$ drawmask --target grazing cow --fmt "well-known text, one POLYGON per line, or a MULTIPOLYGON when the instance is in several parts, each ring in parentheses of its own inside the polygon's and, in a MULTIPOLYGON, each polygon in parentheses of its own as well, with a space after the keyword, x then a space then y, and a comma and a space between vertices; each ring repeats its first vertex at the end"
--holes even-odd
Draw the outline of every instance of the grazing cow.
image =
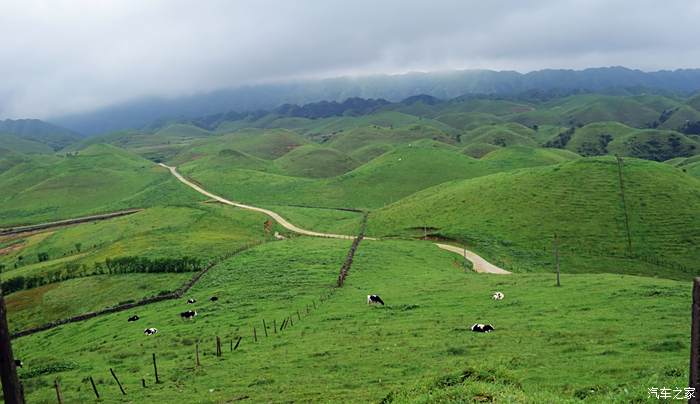
POLYGON ((130 316, 127 321, 129 322, 133 322, 139 320, 139 316, 137 315, 132 315, 134 316, 130 316))
POLYGON ((194 310, 187 310, 189 311, 181 312, 180 315, 182 319, 190 319, 194 318, 197 314, 198 313, 194 310))
POLYGON ((367 304, 379 304, 383 305, 385 304, 379 295, 368 295, 367 298, 367 304))
POLYGON ((23 365, 22 361, 18 359, 16 359, 15 358, 14 363, 16 367, 20 367, 20 369, 23 365))
POLYGON ((144 334, 147 335, 154 335, 159 332, 158 331, 156 328, 147 328, 144 330, 144 334))
POLYGON ((496 330, 495 329, 492 325, 488 324, 477 324, 479 323, 472 325, 471 330, 471 331, 475 332, 486 333, 496 330))
POLYGON ((492 298, 494 300, 503 300, 504 296, 503 292, 497 291, 493 293, 492 298))
POLYGON ((187 304, 192 304, 196 303, 196 300, 193 298, 191 298, 187 300, 187 304))
POLYGON ((213 302, 218 301, 218 297, 214 296, 209 299, 209 300, 213 302))

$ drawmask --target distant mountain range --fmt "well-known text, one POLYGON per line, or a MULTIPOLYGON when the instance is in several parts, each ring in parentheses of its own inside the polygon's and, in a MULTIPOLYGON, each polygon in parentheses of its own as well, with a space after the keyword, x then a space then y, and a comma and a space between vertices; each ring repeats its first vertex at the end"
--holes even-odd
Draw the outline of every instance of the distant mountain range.
POLYGON ((0 120, 0 148, 11 143, 16 146, 21 143, 20 150, 26 152, 40 152, 48 150, 58 150, 80 139, 81 135, 71 130, 37 119, 26 119, 12 120, 8 119, 6 120, 0 120))
POLYGON ((243 87, 172 99, 150 98, 136 100, 90 112, 54 118, 52 122, 85 134, 94 134, 128 128, 141 128, 158 119, 176 119, 191 118, 231 111, 240 112, 275 108, 285 104, 304 104, 321 101, 340 101, 354 97, 381 99, 397 101, 422 93, 442 100, 470 94, 503 95, 515 95, 525 93, 535 96, 554 92, 559 95, 572 92, 592 91, 611 94, 670 93, 686 95, 700 90, 700 69, 648 72, 620 67, 610 67, 579 70, 542 70, 523 74, 511 71, 470 70, 429 73, 413 73, 398 75, 383 75, 299 81, 243 87))

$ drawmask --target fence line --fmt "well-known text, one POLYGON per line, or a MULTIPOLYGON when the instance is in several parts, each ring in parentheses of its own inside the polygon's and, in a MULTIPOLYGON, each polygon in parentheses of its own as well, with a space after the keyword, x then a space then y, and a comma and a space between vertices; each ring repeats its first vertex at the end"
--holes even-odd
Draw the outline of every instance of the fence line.
POLYGON ((67 318, 58 320, 35 327, 16 332, 10 336, 14 339, 54 328, 66 324, 79 322, 107 314, 119 312, 167 300, 171 300, 180 298, 192 287, 213 267, 224 260, 260 244, 262 242, 257 242, 246 245, 220 257, 218 260, 210 261, 206 267, 198 272, 188 281, 176 290, 169 293, 156 296, 148 297, 136 302, 126 303, 96 311, 90 312, 67 318))
POLYGON ((16 226, 9 228, 0 228, 0 235, 2 236, 16 234, 62 226, 77 224, 94 221, 110 219, 113 218, 128 215, 142 211, 144 209, 129 209, 126 210, 83 217, 63 220, 52 222, 30 225, 16 226))
POLYGON ((368 214, 365 212, 363 216, 358 236, 354 239, 347 256, 345 261, 341 267, 337 282, 337 287, 342 287, 353 262, 354 256, 361 241, 364 240, 367 221, 368 214))

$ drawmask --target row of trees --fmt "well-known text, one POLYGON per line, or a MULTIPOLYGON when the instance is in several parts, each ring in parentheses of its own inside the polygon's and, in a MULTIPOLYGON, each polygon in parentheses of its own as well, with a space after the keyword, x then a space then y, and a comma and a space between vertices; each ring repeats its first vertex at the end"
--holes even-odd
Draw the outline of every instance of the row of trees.
POLYGON ((193 257, 167 258, 157 258, 153 259, 145 257, 133 256, 114 258, 105 260, 105 267, 110 274, 137 273, 167 273, 192 272, 199 271, 203 266, 202 260, 193 257))
POLYGON ((111 259, 107 259, 104 263, 98 262, 91 268, 85 265, 68 264, 65 269, 50 272, 31 276, 18 276, 2 282, 2 293, 6 295, 17 291, 30 289, 44 285, 83 277, 108 274, 147 273, 168 273, 195 272, 201 270, 205 264, 201 259, 191 257, 171 258, 151 258, 134 256, 111 259))

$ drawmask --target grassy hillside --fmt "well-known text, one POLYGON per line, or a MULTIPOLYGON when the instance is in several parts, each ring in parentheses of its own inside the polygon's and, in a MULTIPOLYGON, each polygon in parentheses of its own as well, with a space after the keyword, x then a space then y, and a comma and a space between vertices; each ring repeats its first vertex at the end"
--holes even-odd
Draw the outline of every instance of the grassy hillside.
POLYGON ((494 164, 498 164, 503 169, 500 171, 506 171, 512 169, 550 165, 566 162, 580 158, 580 156, 567 150, 538 148, 534 148, 522 146, 511 146, 497 149, 488 153, 481 158, 482 161, 494 164))
POLYGON ((79 141, 81 136, 73 131, 36 119, 25 119, 13 120, 7 119, 0 122, 0 138, 4 147, 9 148, 5 145, 12 140, 6 135, 12 135, 12 136, 32 143, 41 145, 53 152, 59 150, 72 143, 79 141))
MULTIPOLYGON (((327 207, 348 207, 366 209, 380 207, 428 187, 447 181, 475 177, 520 167, 520 162, 497 159, 490 161, 480 161, 464 155, 457 149, 439 142, 429 141, 419 141, 414 144, 398 147, 351 171, 338 177, 316 180, 221 166, 210 166, 207 159, 196 160, 182 166, 182 172, 203 184, 208 188, 233 200, 269 205, 298 204, 327 207)), ((550 164, 552 160, 527 157, 522 157, 525 166, 540 164, 550 164)))
POLYGON ((381 144, 402 145, 422 139, 430 139, 440 141, 447 143, 455 143, 454 139, 446 133, 433 127, 420 124, 416 124, 411 126, 396 128, 389 128, 378 126, 374 126, 364 127, 342 132, 334 136, 327 144, 327 146, 348 153, 376 144, 381 144))
POLYGON ((107 145, 93 145, 81 151, 77 155, 69 155, 46 162, 32 160, 16 165, 0 174, 0 188, 4 189, 0 197, 0 226, 41 222, 127 208, 152 206, 157 204, 180 203, 203 199, 193 191, 181 186, 166 170, 122 149, 107 145))
POLYGON ((609 154, 608 146, 613 140, 621 137, 628 133, 636 131, 635 129, 618 122, 598 122, 591 123, 580 128, 576 128, 570 139, 565 146, 567 149, 585 156, 594 156, 609 154))
POLYGON ((66 148, 66 151, 76 151, 95 144, 106 143, 126 149, 151 160, 164 161, 172 157, 199 139, 211 136, 210 132, 191 125, 179 124, 171 124, 153 132, 145 131, 123 131, 90 138, 66 148))
POLYGON ((22 138, 12 134, 8 134, 0 133, 0 143, 3 149, 13 151, 19 153, 24 153, 49 154, 54 152, 50 146, 42 143, 22 138))
POLYGON ((462 149, 463 153, 471 157, 476 158, 480 158, 495 150, 501 149, 500 147, 492 144, 475 142, 469 144, 462 149))
POLYGON ((564 275, 562 288, 553 288, 551 275, 532 274, 503 277, 464 273, 455 257, 425 242, 363 242, 345 287, 321 304, 317 299, 333 283, 349 242, 329 240, 298 239, 263 245, 233 258, 211 271, 188 295, 197 299, 195 322, 179 320, 178 312, 191 307, 180 301, 171 301, 63 327, 15 341, 15 352, 26 364, 19 372, 30 402, 53 401, 53 380, 59 377, 66 402, 91 401, 92 391, 86 377, 92 375, 104 400, 122 397, 108 370, 113 367, 131 400, 164 402, 177 401, 224 402, 244 397, 255 402, 277 401, 281 398, 294 401, 420 401, 433 399, 474 400, 488 399, 568 402, 585 398, 596 402, 645 400, 648 386, 683 386, 687 381, 687 284, 674 281, 615 275, 564 275), (497 330, 490 334, 474 334, 467 329, 473 322, 491 322, 497 330), (295 323, 283 332, 269 328, 265 338, 262 320, 278 326, 291 314, 295 323), (379 293, 388 304, 384 307, 368 307, 364 301, 367 293, 379 293), (160 384, 155 384, 150 353, 157 353, 160 384), (489 298, 494 289, 504 291, 507 300, 495 302, 489 298), (223 357, 214 356, 215 336, 222 338, 223 357), (143 336, 144 327, 157 327, 160 333, 152 337, 143 336), (229 341, 244 337, 236 352, 231 352, 229 341), (195 343, 199 343, 201 366, 195 367, 195 343), (127 316, 137 313, 142 319, 135 323, 126 323, 127 316), (252 327, 256 327, 258 343, 252 339, 252 327), (216 303, 206 301, 211 295, 220 297, 216 303), (148 389, 141 388, 141 378, 146 379, 148 389))
POLYGON ((227 253, 246 244, 261 241, 272 236, 264 234, 263 223, 267 218, 261 214, 214 204, 195 204, 187 207, 156 207, 131 215, 99 222, 78 225, 25 236, 0 239, 0 246, 6 244, 18 247, 0 256, 0 265, 5 268, 2 274, 4 282, 19 276, 29 277, 46 276, 59 272, 63 277, 79 276, 81 278, 52 283, 29 290, 16 292, 7 296, 7 303, 11 307, 10 320, 20 329, 96 309, 107 307, 129 299, 138 299, 177 288, 193 274, 133 274, 93 276, 95 263, 102 263, 106 260, 126 256, 157 258, 195 257, 205 260, 227 253), (95 292, 87 296, 75 292, 81 288, 92 288, 95 292), (48 261, 38 262, 39 253, 47 253, 48 261))
POLYGON ((314 145, 305 145, 294 149, 276 160, 274 165, 282 172, 288 175, 312 178, 334 177, 345 173, 358 166, 358 163, 348 156, 334 149, 321 147, 314 145))
POLYGON ((416 235, 423 226, 434 229, 434 235, 466 243, 503 267, 517 272, 551 270, 552 235, 559 234, 562 259, 567 272, 626 272, 685 279, 698 274, 693 263, 700 258, 695 247, 700 241, 700 217, 696 214, 700 208, 700 181, 667 165, 626 158, 623 170, 625 197, 632 247, 631 256, 627 250, 627 229, 620 191, 617 162, 612 158, 578 160, 558 165, 509 172, 439 185, 411 196, 371 214, 368 231, 372 235, 416 235), (661 263, 661 268, 649 263, 661 263))
POLYGON ((481 144, 485 143, 503 147, 516 145, 531 146, 536 146, 537 144, 534 139, 535 132, 531 129, 516 123, 507 123, 509 124, 490 125, 478 127, 462 135, 460 139, 463 144, 481 144))
POLYGON ((627 156, 635 157, 658 161, 664 161, 674 157, 683 156, 691 156, 700 153, 700 142, 677 132, 670 131, 648 130, 642 130, 626 134, 612 141, 608 147, 611 153, 627 156))

